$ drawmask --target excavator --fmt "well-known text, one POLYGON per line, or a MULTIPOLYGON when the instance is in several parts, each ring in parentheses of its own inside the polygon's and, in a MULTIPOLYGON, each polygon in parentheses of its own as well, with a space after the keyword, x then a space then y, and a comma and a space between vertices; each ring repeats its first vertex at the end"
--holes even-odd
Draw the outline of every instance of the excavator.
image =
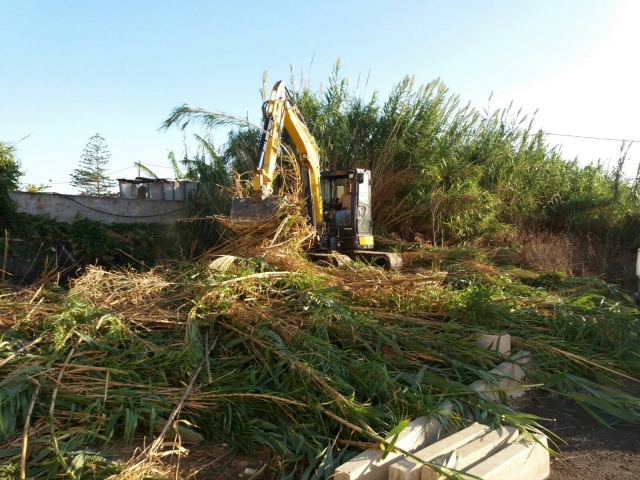
POLYGON ((352 167, 346 170, 320 171, 319 149, 300 112, 283 81, 278 81, 273 88, 269 99, 263 103, 264 121, 251 181, 250 193, 248 197, 233 199, 230 217, 230 227, 237 232, 257 232, 272 227, 282 201, 281 197, 274 196, 274 184, 278 156, 281 150, 282 134, 286 130, 298 151, 303 185, 305 189, 308 222, 316 229, 317 235, 313 248, 306 253, 314 260, 325 260, 335 253, 358 259, 388 269, 400 270, 402 263, 400 255, 392 252, 375 251, 371 210, 371 171, 352 167))

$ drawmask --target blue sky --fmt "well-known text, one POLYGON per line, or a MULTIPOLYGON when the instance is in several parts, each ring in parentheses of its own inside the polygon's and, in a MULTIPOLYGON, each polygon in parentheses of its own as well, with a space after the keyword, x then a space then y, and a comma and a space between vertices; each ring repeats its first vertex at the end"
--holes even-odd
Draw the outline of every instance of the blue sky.
MULTIPOLYGON (((328 77, 338 57, 342 59, 342 73, 355 85, 360 76, 360 92, 368 75, 367 96, 376 89, 383 98, 406 75, 414 75, 418 84, 440 77, 454 94, 478 108, 500 108, 512 102, 530 115, 538 108, 536 126, 555 133, 640 140, 640 59, 640 2, 607 0, 438 1, 331 1, 318 2, 182 1, 58 1, 0 0, 3 34, 0 43, 0 141, 17 142, 18 155, 26 172, 23 183, 53 183, 51 191, 70 193, 77 191, 67 184, 88 139, 98 131, 105 139, 111 153, 109 168, 114 177, 135 177, 134 161, 141 161, 161 175, 169 175, 167 151, 182 152, 182 134, 177 131, 161 132, 157 129, 173 108, 185 102, 207 109, 221 111, 259 122, 262 72, 269 70, 269 84, 290 77, 290 64, 294 62, 297 79, 303 74, 316 89, 328 77)), ((600 159, 612 162, 617 158, 620 143, 548 136, 552 144, 561 144, 564 155, 586 163, 600 159)), ((627 173, 634 176, 640 159, 640 146, 631 146, 627 173)))

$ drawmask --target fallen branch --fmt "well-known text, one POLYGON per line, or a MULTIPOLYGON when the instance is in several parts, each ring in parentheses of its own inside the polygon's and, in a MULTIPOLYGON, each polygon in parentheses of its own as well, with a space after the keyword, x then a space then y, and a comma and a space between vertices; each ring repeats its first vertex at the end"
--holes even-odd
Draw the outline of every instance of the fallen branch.
POLYGON ((35 390, 30 403, 25 420, 23 432, 23 441, 21 459, 20 468, 21 466, 20 479, 23 480, 26 478, 26 461, 28 442, 28 434, 30 427, 31 417, 37 397, 39 393, 40 389, 40 385, 36 381, 36 390, 35 390))
POLYGON ((212 344, 207 346, 204 356, 193 375, 191 380, 188 386, 177 405, 171 413, 164 426, 161 432, 152 444, 147 452, 147 457, 154 455, 161 445, 168 430, 173 423, 174 420, 179 413, 184 403, 191 393, 196 380, 206 361, 206 358, 209 356, 210 352, 215 346, 217 342, 217 338, 213 340, 212 344))

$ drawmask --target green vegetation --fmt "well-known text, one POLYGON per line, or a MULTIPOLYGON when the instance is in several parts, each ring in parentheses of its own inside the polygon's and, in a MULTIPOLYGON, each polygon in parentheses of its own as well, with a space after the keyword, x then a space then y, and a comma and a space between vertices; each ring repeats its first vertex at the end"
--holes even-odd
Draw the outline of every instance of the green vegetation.
POLYGON ((41 183, 38 185, 29 183, 24 186, 24 191, 30 193, 37 193, 42 192, 50 188, 52 186, 41 183))
MULTIPOLYGON (((4 296, 0 316, 3 327, 0 375, 0 467, 7 471, 20 462, 23 425, 28 417, 32 426, 26 460, 27 475, 48 478, 64 473, 71 478, 103 478, 124 466, 113 463, 107 449, 112 443, 139 444, 146 435, 148 446, 167 423, 171 439, 178 431, 181 443, 225 443, 244 452, 264 447, 275 456, 268 469, 281 478, 327 479, 337 465, 359 452, 358 443, 376 442, 371 435, 356 431, 347 425, 369 428, 382 438, 405 419, 439 413, 443 401, 452 401, 461 417, 468 416, 493 426, 508 424, 524 429, 536 428, 533 419, 470 389, 467 385, 479 378, 497 384, 486 372, 502 360, 496 354, 476 347, 476 336, 482 332, 510 332, 516 348, 534 352, 537 360, 525 367, 530 381, 555 394, 572 398, 602 422, 640 422, 640 400, 606 389, 626 376, 640 375, 639 321, 631 299, 619 289, 594 278, 568 279, 558 275, 529 275, 485 261, 486 252, 419 250, 404 255, 409 270, 400 276, 362 265, 323 270, 299 260, 292 265, 293 253, 273 248, 266 258, 209 256, 196 263, 178 263, 144 273, 90 269, 74 283, 68 294, 54 288, 4 296), (18 355, 19 347, 34 338, 39 342, 18 355), (168 421, 176 408, 181 424, 168 421)), ((128 478, 143 478, 146 457, 142 455, 128 478)))
POLYGON ((526 115, 512 109, 479 112, 470 106, 460 106, 458 97, 449 93, 444 84, 438 80, 418 87, 409 77, 396 85, 384 103, 374 94, 368 101, 356 95, 336 68, 324 92, 317 93, 305 88, 295 90, 294 95, 321 149, 325 167, 330 169, 354 166, 371 169, 374 177, 374 208, 381 228, 401 234, 416 232, 436 245, 481 239, 495 239, 500 233, 517 228, 596 235, 603 239, 610 235, 617 240, 630 241, 640 234, 638 219, 638 182, 625 179, 621 171, 627 156, 623 145, 616 169, 608 173, 601 164, 582 168, 576 161, 565 161, 545 140, 543 132, 534 132, 526 115))
MULTIPOLYGON (((361 167, 373 170, 374 212, 379 231, 402 253, 406 268, 401 274, 358 264, 323 269, 306 262, 301 246, 308 233, 299 215, 285 217, 280 229, 268 237, 230 237, 210 217, 227 212, 232 190, 239 191, 246 176, 234 185, 232 172, 247 173, 255 153, 257 129, 240 126, 230 132, 227 144, 217 150, 207 135, 196 135, 196 152, 186 151, 178 172, 201 183, 191 202, 201 230, 189 238, 225 239, 216 249, 192 261, 174 260, 149 268, 156 256, 152 227, 106 227, 82 220, 70 226, 22 216, 11 236, 31 239, 25 251, 40 243, 42 252, 57 242, 73 245, 76 256, 108 266, 134 261, 135 270, 91 267, 65 290, 46 275, 30 288, 16 292, 0 284, 0 477, 71 478, 105 478, 118 471, 125 478, 179 477, 178 465, 159 467, 158 451, 172 443, 176 455, 184 445, 225 443, 236 451, 266 450, 271 457, 264 471, 274 479, 329 479, 336 466, 420 415, 439 415, 446 400, 455 405, 457 426, 471 418, 492 426, 513 425, 528 432, 538 428, 533 417, 510 410, 498 379, 487 372, 504 359, 476 345, 481 333, 510 333, 514 349, 534 353, 534 361, 524 366, 528 381, 540 390, 570 399, 607 426, 640 424, 640 399, 619 392, 640 377, 640 322, 632 299, 620 287, 593 276, 572 277, 571 273, 611 272, 634 263, 623 255, 640 241, 638 183, 621 175, 626 156, 624 145, 617 166, 609 172, 600 164, 583 168, 560 157, 519 111, 480 112, 460 105, 439 80, 418 88, 410 78, 399 83, 383 103, 375 94, 367 101, 339 75, 339 64, 326 87, 315 93, 305 86, 291 89, 320 146, 325 168, 361 167), (110 446, 151 446, 125 466, 109 451, 110 446), (479 378, 496 387, 500 398, 497 402, 467 386, 479 378)), ((237 122, 230 117, 182 105, 163 125, 187 128, 192 121, 210 128, 237 122)), ((280 188, 292 189, 291 155, 283 155, 280 188)))
POLYGON ((20 170, 20 164, 15 155, 15 147, 11 144, 0 142, 0 227, 5 228, 10 224, 15 214, 15 207, 14 203, 9 196, 9 192, 17 189, 19 184, 19 179, 22 174, 20 170))
MULTIPOLYGON (((7 246, 6 254, 29 260, 34 272, 52 271, 74 276, 77 270, 82 269, 87 265, 98 265, 108 268, 114 268, 130 265, 138 269, 141 265, 153 266, 160 258, 170 258, 179 252, 181 244, 178 231, 172 236, 167 234, 166 227, 156 224, 114 224, 110 225, 86 219, 82 219, 70 224, 56 221, 46 216, 35 216, 19 212, 15 217, 8 232, 10 240, 7 246)), ((187 238, 186 232, 182 235, 187 238)))
MULTIPOLYGON (((575 160, 565 160, 545 139, 544 132, 532 130, 533 119, 513 109, 479 111, 469 105, 462 105, 439 79, 419 87, 409 76, 394 87, 385 101, 376 93, 365 98, 360 84, 355 87, 341 75, 339 62, 326 85, 317 92, 291 78, 290 90, 320 148, 322 167, 328 169, 355 167, 371 169, 373 177, 373 216, 379 234, 396 235, 405 240, 427 242, 434 246, 469 244, 511 244, 540 243, 533 235, 540 235, 555 244, 569 237, 569 250, 562 255, 569 264, 557 267, 576 273, 606 274, 609 278, 633 280, 631 252, 640 246, 640 185, 637 178, 626 179, 623 172, 628 146, 622 144, 619 159, 612 170, 607 170, 602 163, 583 167, 575 160)), ((236 123, 220 153, 223 163, 215 166, 225 175, 234 170, 242 174, 251 170, 259 133, 257 128, 227 115, 184 105, 174 110, 164 124, 165 128, 176 126, 183 129, 196 125, 207 130, 236 123)), ((284 141, 293 149, 285 134, 284 141)), ((549 251, 538 256, 549 256, 549 251)))

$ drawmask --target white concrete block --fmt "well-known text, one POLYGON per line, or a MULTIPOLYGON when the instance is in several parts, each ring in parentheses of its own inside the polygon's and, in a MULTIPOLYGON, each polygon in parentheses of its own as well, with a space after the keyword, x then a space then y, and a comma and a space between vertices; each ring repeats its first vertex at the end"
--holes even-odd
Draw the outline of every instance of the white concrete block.
POLYGON ((483 392, 486 397, 494 401, 499 401, 499 393, 488 391, 498 388, 509 388, 504 392, 510 397, 518 397, 525 393, 525 389, 512 388, 522 384, 525 379, 525 373, 520 365, 528 363, 533 359, 532 355, 527 351, 520 351, 490 371, 491 374, 499 378, 497 387, 490 385, 485 382, 480 380, 473 383, 469 386, 479 392, 483 392))
POLYGON ((504 388, 508 388, 512 386, 512 380, 509 378, 504 378, 498 381, 498 386, 490 385, 483 381, 477 381, 472 383, 470 387, 479 392, 482 393, 489 399, 496 402, 500 400, 499 392, 493 390, 504 388))
MULTIPOLYGON (((392 452, 384 460, 380 460, 384 452, 380 449, 368 449, 342 465, 336 468, 333 480, 387 480, 390 466, 404 457, 401 453, 392 452)), ((440 437, 446 424, 446 420, 453 407, 450 402, 446 402, 441 408, 443 419, 443 424, 433 416, 429 417, 423 416, 411 422, 399 435, 395 445, 399 448, 413 453, 440 437)))
POLYGON ((508 360, 512 365, 512 371, 511 375, 514 380, 521 381, 525 380, 525 371, 519 366, 521 365, 529 363, 533 360, 533 356, 530 352, 522 350, 518 352, 514 355, 508 360))
MULTIPOLYGON (((519 432, 516 428, 510 427, 503 427, 503 428, 487 433, 455 450, 456 458, 456 463, 452 467, 458 470, 463 470, 493 454, 508 444, 516 441, 519 437, 519 432)), ((421 471, 421 480, 437 480, 445 477, 429 467, 423 465, 421 471)), ((434 460, 434 463, 444 465, 451 452, 441 456, 434 460)))
POLYGON ((510 375, 512 379, 511 386, 512 388, 506 392, 509 397, 516 398, 521 396, 528 390, 524 388, 520 388, 514 389, 514 387, 521 385, 525 382, 525 371, 520 367, 532 361, 533 357, 531 353, 527 351, 519 351, 505 362, 511 365, 510 371, 510 375))
MULTIPOLYGON (((423 465, 406 458, 401 453, 390 453, 384 461, 380 460, 383 454, 382 449, 369 449, 337 468, 333 478, 337 480, 391 480, 420 479, 423 465)), ((399 448, 411 452, 419 451, 429 444, 428 448, 462 433, 458 432, 441 440, 437 441, 444 434, 446 423, 442 424, 432 417, 421 417, 413 421, 400 435, 396 444, 399 448)), ((497 380, 501 388, 508 388, 522 384, 525 378, 525 374, 519 364, 525 364, 532 360, 532 355, 526 351, 520 351, 493 369, 491 373, 499 377, 504 377, 497 380)), ((500 353, 508 353, 510 349, 510 335, 485 335, 485 343, 489 346, 494 346, 499 348, 500 353), (504 349, 507 344, 509 349, 504 349)), ((484 393, 488 398, 499 401, 499 393, 487 391, 496 388, 483 381, 476 381, 469 386, 484 393)), ((433 454, 431 460, 419 457, 426 461, 431 461, 439 455, 447 453, 472 440, 470 439, 462 444, 452 447, 447 451, 433 454)), ((518 396, 524 393, 524 389, 506 390, 508 396, 518 396)), ((441 407, 444 412, 452 410, 452 405, 448 402, 441 407)), ((475 438, 488 431, 488 427, 480 426, 483 430, 475 438)))
POLYGON ((513 388, 506 392, 508 397, 511 398, 518 398, 524 395, 528 390, 528 388, 513 388))
POLYGON ((496 335, 494 334, 485 334, 480 336, 477 340, 477 346, 488 350, 492 350, 504 355, 510 354, 511 346, 511 339, 509 334, 496 335))
POLYGON ((544 480, 550 475, 550 456, 547 447, 547 437, 541 434, 535 434, 540 443, 526 443, 522 442, 509 445, 475 466, 468 469, 465 473, 487 480, 544 480))
POLYGON ((514 372, 514 365, 511 361, 507 360, 508 361, 503 362, 489 372, 494 375, 503 376, 507 376, 511 377, 514 372))
MULTIPOLYGON (((489 427, 476 423, 438 441, 416 452, 415 455, 424 461, 431 462, 440 456, 450 452, 489 432, 489 427)), ((388 480, 420 480, 423 465, 415 460, 408 458, 403 458, 390 466, 388 480)))

